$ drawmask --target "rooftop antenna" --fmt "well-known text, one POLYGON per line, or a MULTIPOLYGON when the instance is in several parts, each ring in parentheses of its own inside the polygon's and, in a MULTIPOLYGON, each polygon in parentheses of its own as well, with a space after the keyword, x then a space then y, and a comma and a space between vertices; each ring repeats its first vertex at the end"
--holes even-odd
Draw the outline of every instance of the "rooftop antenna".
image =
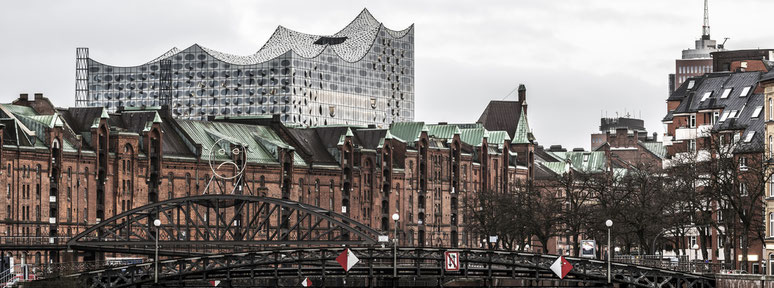
POLYGON ((710 30, 708 12, 708 0, 704 0, 704 20, 702 36, 702 40, 710 40, 710 30))

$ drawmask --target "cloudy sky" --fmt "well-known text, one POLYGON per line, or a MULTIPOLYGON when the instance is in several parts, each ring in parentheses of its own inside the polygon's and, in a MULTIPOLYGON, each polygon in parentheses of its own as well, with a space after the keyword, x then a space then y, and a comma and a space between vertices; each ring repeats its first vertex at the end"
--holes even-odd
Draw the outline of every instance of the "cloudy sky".
MULTIPOLYGON (((21 93, 42 92, 58 106, 74 106, 75 47, 89 47, 92 59, 115 65, 137 65, 151 60, 172 47, 185 48, 195 43, 231 54, 248 55, 259 49, 278 25, 311 34, 332 34, 342 28, 365 7, 390 29, 401 30, 415 23, 416 120, 430 122, 471 122, 476 120, 488 101, 504 99, 520 82, 527 86, 530 125, 541 145, 560 144, 570 147, 589 147, 589 134, 597 130, 600 116, 630 115, 645 119, 648 130, 661 133, 669 73, 674 70, 674 60, 701 35, 703 0, 562 0, 460 1, 368 1, 342 0, 310 1, 144 1, 6 1, 0 11, 0 61, 6 67, 0 70, 0 102, 10 102, 21 93)), ((731 49, 774 48, 774 39, 768 18, 753 14, 774 10, 774 0, 710 0, 710 21, 713 39, 731 38, 725 47, 731 49)))

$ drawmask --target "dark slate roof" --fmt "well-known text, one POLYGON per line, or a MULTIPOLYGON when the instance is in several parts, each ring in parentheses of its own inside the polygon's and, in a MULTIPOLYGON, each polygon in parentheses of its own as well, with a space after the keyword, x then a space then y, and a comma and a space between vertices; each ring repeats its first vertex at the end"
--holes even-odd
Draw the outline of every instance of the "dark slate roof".
POLYGON ((481 115, 477 122, 482 124, 487 130, 494 131, 507 131, 512 140, 513 139, 521 114, 521 103, 517 101, 490 101, 483 113, 481 115))
POLYGON ((380 143, 380 140, 386 135, 387 129, 375 129, 369 128, 367 129, 361 129, 353 130, 355 136, 358 138, 359 142, 358 144, 364 148, 369 149, 376 149, 380 143))
POLYGON ((774 79, 774 70, 770 70, 769 72, 762 76, 762 77, 760 81, 766 81, 774 79))
POLYGON ((90 128, 93 124, 93 120, 100 117, 103 109, 102 107, 71 107, 66 109, 58 108, 57 111, 64 119, 74 132, 78 133, 85 132, 91 132, 90 128))
MULTIPOLYGON (((298 129, 288 129, 291 135, 301 147, 295 147, 305 152, 307 161, 313 164, 337 165, 339 164, 330 153, 327 148, 337 149, 336 142, 326 143, 319 136, 318 129, 300 128, 298 129)), ((338 141, 338 136, 337 139, 333 141, 338 141)))
MULTIPOLYGON (((687 82, 682 85, 678 90, 670 96, 670 100, 675 99, 682 99, 680 105, 675 109, 673 114, 697 112, 701 110, 717 109, 721 109, 733 107, 741 107, 747 101, 746 97, 739 97, 744 87, 751 87, 750 95, 762 73, 755 71, 754 72, 722 73, 709 73, 702 76, 690 79, 696 81, 692 89, 687 89, 687 82), (720 98, 726 88, 733 88, 727 98, 720 98), (709 97, 704 99, 705 93, 711 93, 709 97)), ((671 120, 670 114, 666 115, 665 120, 671 120)))

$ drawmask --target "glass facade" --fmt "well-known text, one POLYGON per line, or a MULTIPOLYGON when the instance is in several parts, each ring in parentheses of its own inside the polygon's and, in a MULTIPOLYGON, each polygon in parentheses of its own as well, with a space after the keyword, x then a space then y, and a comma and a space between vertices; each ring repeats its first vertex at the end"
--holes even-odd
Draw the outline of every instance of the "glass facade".
POLYGON ((239 56, 222 53, 197 45, 181 50, 173 49, 158 58, 143 65, 131 67, 118 67, 103 64, 88 58, 77 61, 82 66, 75 87, 88 87, 76 92, 76 107, 104 107, 113 112, 120 107, 160 106, 167 98, 173 116, 182 119, 205 119, 210 116, 278 115, 283 122, 313 126, 335 124, 365 125, 372 124, 383 126, 393 122, 412 121, 414 116, 414 55, 413 26, 401 31, 387 29, 365 10, 341 31, 331 36, 320 36, 305 34, 279 27, 265 45, 253 55, 239 56), (170 60, 169 68, 161 67, 162 60, 170 60), (170 79, 162 80, 162 75, 169 75, 170 79))

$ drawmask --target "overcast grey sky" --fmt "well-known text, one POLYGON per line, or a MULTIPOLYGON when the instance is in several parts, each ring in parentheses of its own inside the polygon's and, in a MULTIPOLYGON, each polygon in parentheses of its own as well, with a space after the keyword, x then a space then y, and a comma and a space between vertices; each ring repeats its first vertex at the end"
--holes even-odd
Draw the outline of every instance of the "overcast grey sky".
MULTIPOLYGON (((333 34, 342 28, 365 7, 390 29, 401 30, 415 23, 416 120, 430 122, 471 122, 476 120, 489 100, 500 100, 521 82, 527 86, 530 124, 540 144, 589 148, 589 133, 597 131, 601 114, 612 116, 626 112, 645 119, 648 130, 662 133, 661 119, 665 113, 668 73, 674 70, 674 60, 701 35, 703 0, 551 0, 489 1, 363 1, 345 0, 307 1, 22 1, 4 2, 0 12, 0 62, 6 65, 0 71, 0 102, 10 102, 21 93, 42 92, 58 106, 74 106, 75 47, 89 47, 92 59, 115 65, 138 65, 153 59, 174 46, 183 49, 195 43, 224 52, 242 55, 253 53, 261 47, 278 25, 311 34, 333 34)), ((710 21, 713 39, 731 38, 725 47, 731 49, 774 48, 774 41, 766 11, 774 11, 774 0, 710 0, 710 21)))

